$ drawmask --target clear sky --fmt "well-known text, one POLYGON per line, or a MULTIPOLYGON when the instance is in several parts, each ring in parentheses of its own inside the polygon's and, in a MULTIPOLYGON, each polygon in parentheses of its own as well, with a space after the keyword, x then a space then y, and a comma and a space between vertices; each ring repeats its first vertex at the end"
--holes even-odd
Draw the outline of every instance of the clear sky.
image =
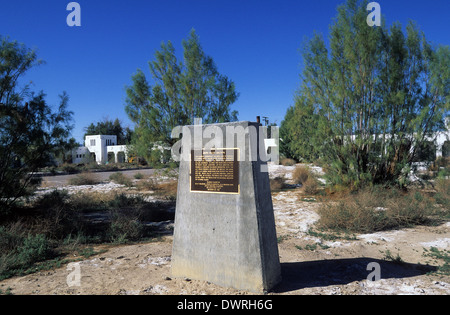
MULTIPOLYGON (((234 81, 241 98, 231 107, 239 111, 239 119, 254 121, 256 116, 268 116, 271 122, 281 123, 289 106, 293 105, 293 95, 299 84, 302 60, 298 51, 305 36, 310 37, 315 30, 327 35, 329 26, 336 15, 336 7, 346 0, 151 0, 77 0, 81 7, 81 27, 70 27, 66 24, 68 0, 0 0, 0 35, 9 37, 38 50, 38 56, 47 63, 29 72, 22 82, 32 82, 32 91, 45 91, 49 103, 56 106, 58 102, 58 95, 67 90, 70 97, 69 109, 74 112, 75 128, 72 135, 82 143, 83 127, 107 118, 112 119, 119 118, 125 126, 134 127, 124 112, 125 85, 131 84, 131 76, 139 67, 150 77, 148 61, 152 60, 162 41, 171 40, 181 61, 182 52, 181 41, 195 28, 205 52, 213 58, 220 72, 234 81)), ((410 18, 416 21, 429 40, 438 44, 450 45, 450 0, 377 0, 389 26, 395 21, 400 21, 404 27, 410 18)))

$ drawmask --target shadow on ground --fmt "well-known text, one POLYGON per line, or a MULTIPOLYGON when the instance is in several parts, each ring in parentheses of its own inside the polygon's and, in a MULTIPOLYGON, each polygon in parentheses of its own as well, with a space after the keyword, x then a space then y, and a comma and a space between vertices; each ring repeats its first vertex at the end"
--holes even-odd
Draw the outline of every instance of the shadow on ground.
POLYGON ((400 278, 405 278, 423 275, 430 272, 437 270, 437 267, 425 265, 406 263, 401 262, 399 263, 371 258, 352 258, 350 259, 338 259, 317 261, 281 263, 282 282, 274 288, 274 292, 280 293, 292 291, 306 288, 321 287, 332 285, 344 285, 356 281, 366 280, 370 273, 375 270, 371 268, 367 271, 369 263, 378 263, 380 266, 380 273, 381 279, 400 278))

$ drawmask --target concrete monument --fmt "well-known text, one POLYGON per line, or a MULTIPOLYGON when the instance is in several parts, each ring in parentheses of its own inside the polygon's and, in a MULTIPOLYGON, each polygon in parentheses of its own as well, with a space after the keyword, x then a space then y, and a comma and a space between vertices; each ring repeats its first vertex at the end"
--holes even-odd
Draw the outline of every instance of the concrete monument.
POLYGON ((264 137, 259 123, 245 122, 237 122, 223 124, 182 126, 181 154, 172 257, 172 276, 209 281, 218 285, 256 292, 268 291, 281 280, 281 275, 273 210, 264 144, 264 137))

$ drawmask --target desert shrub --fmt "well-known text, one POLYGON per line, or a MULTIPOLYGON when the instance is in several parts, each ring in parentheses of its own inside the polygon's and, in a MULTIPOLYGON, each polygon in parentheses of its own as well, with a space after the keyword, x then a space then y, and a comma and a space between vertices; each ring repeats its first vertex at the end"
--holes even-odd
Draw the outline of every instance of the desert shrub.
POLYGON ((443 207, 447 212, 450 211, 450 179, 448 179, 444 177, 440 177, 435 180, 435 187, 436 193, 434 197, 437 203, 443 207))
POLYGON ((134 176, 135 179, 143 179, 144 177, 144 175, 142 173, 138 172, 139 173, 135 173, 134 176))
POLYGON ((294 183, 297 184, 302 184, 303 189, 306 194, 308 194, 312 195, 317 194, 319 186, 319 185, 318 181, 316 177, 311 171, 308 166, 299 165, 301 166, 297 166, 293 172, 292 177, 294 183))
POLYGON ((137 186, 138 190, 143 191, 153 191, 156 196, 164 198, 170 200, 175 200, 177 195, 178 181, 172 181, 161 183, 157 183, 154 179, 150 178, 148 179, 139 181, 136 186, 137 186))
POLYGON ((441 250, 435 247, 431 247, 430 250, 424 248, 424 254, 422 254, 426 257, 431 257, 434 259, 438 259, 443 261, 443 265, 439 266, 437 272, 437 274, 444 275, 450 275, 450 251, 445 249, 441 250))
POLYGON ((387 210, 386 210, 389 222, 394 227, 406 227, 425 223, 429 220, 429 216, 432 212, 433 205, 427 197, 416 191, 417 192, 412 192, 404 196, 400 196, 396 198, 392 198, 386 201, 387 210))
POLYGON ((396 228, 413 226, 413 225, 429 223, 432 212, 432 204, 429 198, 418 192, 403 193, 401 190, 386 190, 376 187, 366 189, 358 192, 338 201, 323 203, 318 212, 320 216, 319 225, 322 227, 337 230, 342 230, 350 232, 367 233, 396 228))
POLYGON ((21 245, 25 236, 25 232, 23 226, 19 221, 9 226, 0 226, 0 253, 4 253, 13 250, 21 245))
POLYGON ((176 200, 177 195, 178 181, 171 181, 169 182, 161 183, 156 185, 155 194, 160 197, 164 197, 165 199, 173 201, 176 200))
POLYGON ((79 170, 77 166, 73 164, 65 164, 60 167, 60 169, 64 172, 70 174, 75 174, 79 172, 79 170))
POLYGON ((270 185, 271 191, 277 191, 283 189, 285 187, 285 183, 283 178, 278 176, 278 177, 270 179, 270 185))
POLYGON ((23 240, 23 244, 17 250, 17 263, 22 266, 27 266, 32 264, 36 262, 42 261, 49 257, 51 250, 50 244, 47 238, 41 234, 36 235, 29 235, 23 240))
POLYGON ((42 196, 34 203, 35 214, 33 217, 33 226, 32 231, 35 233, 41 233, 53 239, 57 239, 65 237, 69 233, 81 228, 78 224, 80 223, 79 211, 70 203, 70 197, 66 191, 55 190, 42 196))
POLYGON ((309 176, 307 180, 303 184, 303 189, 305 193, 310 195, 314 195, 318 193, 319 184, 317 179, 313 176, 309 176))
POLYGON ((85 173, 81 173, 76 176, 69 179, 69 184, 72 185, 78 186, 85 185, 95 185, 100 183, 101 182, 98 177, 95 174, 87 172, 85 173))
MULTIPOLYGON (((154 236, 154 228, 144 222, 156 222, 174 219, 174 203, 165 201, 157 202, 149 202, 139 195, 132 196, 113 192, 106 193, 102 192, 78 193, 70 195, 65 191, 55 190, 36 199, 29 204, 18 207, 14 213, 4 218, 0 227, 0 280, 9 277, 48 267, 51 262, 40 262, 59 255, 72 252, 88 244, 111 243, 123 243, 131 241, 137 241, 154 236)), ((176 183, 168 183, 165 192, 176 192, 176 183)))
POLYGON ((284 166, 292 166, 296 164, 296 161, 292 159, 288 158, 285 158, 281 160, 280 164, 284 166))
POLYGON ((130 241, 137 241, 143 236, 144 232, 144 227, 140 220, 139 215, 139 211, 120 211, 116 210, 111 212, 111 220, 107 234, 110 239, 113 243, 124 243, 130 241))
POLYGON ((124 185, 128 187, 132 187, 132 183, 131 179, 126 176, 123 173, 117 172, 110 175, 109 179, 117 183, 118 184, 124 185))
POLYGON ((25 230, 19 227, 19 225, 14 225, 10 227, 0 227, 0 280, 16 275, 22 274, 37 263, 49 258, 53 255, 49 240, 44 235, 40 234, 36 235, 26 234, 25 230))
POLYGON ((41 196, 35 201, 34 205, 36 208, 43 209, 47 209, 56 207, 64 205, 68 200, 69 199, 69 195, 67 191, 65 190, 56 190, 56 189, 48 193, 41 196))
POLYGON ((121 193, 122 194, 114 194, 112 198, 108 201, 108 208, 118 209, 131 208, 135 208, 140 206, 146 203, 146 202, 141 195, 134 195, 132 196, 121 193))
POLYGON ((136 185, 137 189, 140 191, 153 191, 157 189, 157 185, 155 181, 151 178, 150 178, 146 180, 140 180, 136 185))
POLYGON ((305 184, 309 177, 313 176, 310 171, 308 167, 306 166, 300 165, 302 166, 297 166, 293 172, 292 177, 294 183, 299 184, 305 184))
POLYGON ((352 232, 367 233, 384 229, 385 213, 373 211, 373 209, 368 209, 361 206, 356 200, 347 200, 345 201, 339 201, 335 203, 327 203, 321 206, 318 212, 320 216, 319 225, 322 227, 334 230, 352 232))
POLYGON ((81 211, 96 210, 102 210, 107 209, 109 202, 115 197, 115 193, 110 192, 110 193, 101 192, 97 191, 93 191, 91 192, 80 192, 70 195, 70 204, 73 209, 77 209, 81 211))

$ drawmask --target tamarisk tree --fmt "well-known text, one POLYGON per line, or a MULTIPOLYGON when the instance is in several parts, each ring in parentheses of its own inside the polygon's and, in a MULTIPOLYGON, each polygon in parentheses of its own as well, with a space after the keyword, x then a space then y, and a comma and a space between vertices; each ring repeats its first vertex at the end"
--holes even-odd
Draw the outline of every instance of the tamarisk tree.
POLYGON ((149 66, 152 80, 152 86, 148 81, 143 71, 139 69, 132 77, 132 85, 126 88, 127 99, 125 109, 129 117, 135 124, 134 137, 132 142, 138 155, 148 159, 151 153, 151 148, 150 144, 159 141, 167 145, 172 145, 175 141, 171 137, 171 131, 175 126, 193 124, 195 118, 202 118, 204 123, 213 123, 237 120, 237 112, 231 110, 230 106, 236 101, 239 95, 235 90, 235 84, 227 77, 219 73, 216 65, 211 57, 205 54, 200 44, 199 38, 193 29, 188 38, 183 41, 183 62, 179 62, 176 56, 174 47, 170 41, 161 45, 161 49, 155 53, 155 59, 149 62, 149 66))
POLYGON ((286 151, 296 158, 310 160, 318 157, 327 165, 329 180, 332 184, 348 185, 356 188, 366 183, 379 183, 405 185, 408 173, 427 141, 433 141, 434 134, 445 129, 444 120, 450 109, 450 50, 448 46, 432 46, 413 21, 408 24, 405 31, 398 22, 387 28, 383 20, 382 27, 370 27, 367 23, 367 1, 349 0, 338 8, 338 14, 330 28, 328 46, 322 35, 316 34, 303 45, 304 68, 301 87, 297 93, 295 105, 288 111, 280 132, 286 151))
POLYGON ((28 87, 18 89, 18 81, 29 69, 42 63, 37 57, 36 53, 22 44, 0 37, 0 214, 4 213, 9 210, 16 201, 21 197, 32 193, 34 184, 38 182, 33 175, 41 168, 48 165, 52 161, 54 156, 67 150, 70 145, 69 135, 72 128, 72 112, 68 110, 69 97, 65 92, 60 96, 61 100, 59 105, 55 111, 45 102, 45 96, 43 92, 36 93, 30 92, 28 87))

